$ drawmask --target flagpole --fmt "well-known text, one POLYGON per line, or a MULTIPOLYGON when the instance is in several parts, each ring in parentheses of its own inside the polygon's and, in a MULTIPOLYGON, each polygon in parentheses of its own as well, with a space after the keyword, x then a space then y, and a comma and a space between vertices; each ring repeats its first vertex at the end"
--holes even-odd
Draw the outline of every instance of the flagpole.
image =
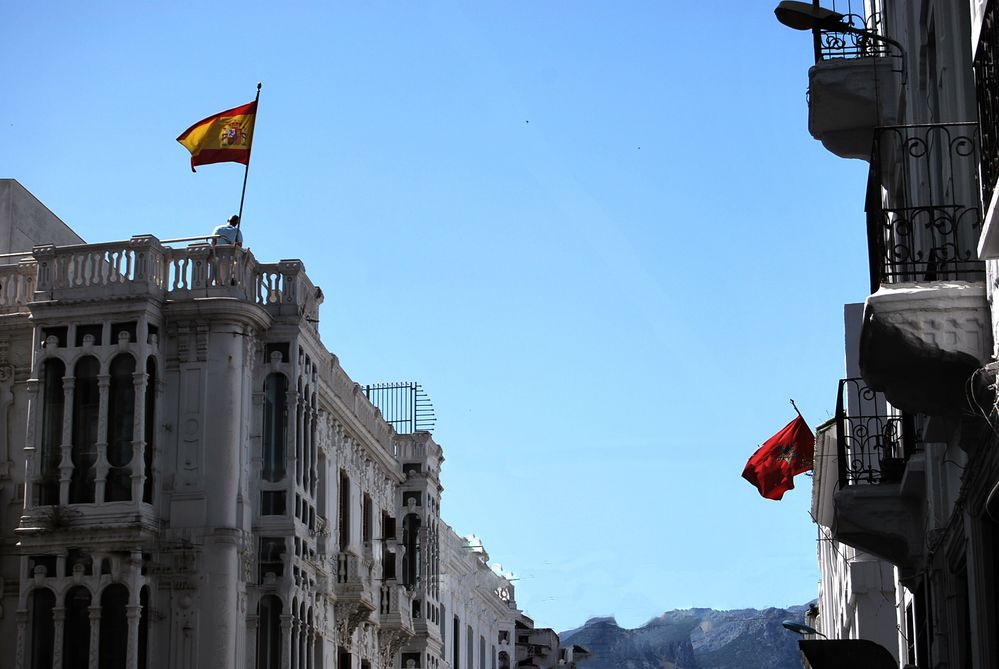
MULTIPOLYGON (((239 229, 242 221, 242 215, 248 176, 248 170, 252 153, 253 137, 251 134, 250 146, 247 153, 247 161, 245 171, 240 204, 236 227, 239 229)), ((258 81, 255 103, 258 103, 262 84, 258 81)), ((254 129, 253 134, 255 133, 256 112, 254 115, 254 129)), ((255 105, 255 111, 257 108, 255 105)))
MULTIPOLYGON (((801 413, 798 409, 793 399, 794 398, 790 399, 790 403, 795 410, 799 417, 800 418, 804 421, 804 419, 801 413)), ((806 423, 807 425, 807 421, 805 421, 806 423)))

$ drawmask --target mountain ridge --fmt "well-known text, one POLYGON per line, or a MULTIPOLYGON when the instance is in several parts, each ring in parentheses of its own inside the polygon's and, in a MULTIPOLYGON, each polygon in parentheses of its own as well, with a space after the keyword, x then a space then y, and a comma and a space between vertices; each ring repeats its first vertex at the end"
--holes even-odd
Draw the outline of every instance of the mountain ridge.
POLYGON ((780 623, 787 619, 802 623, 809 604, 779 608, 718 610, 707 608, 675 609, 656 616, 640 627, 630 629, 620 627, 614 616, 591 617, 582 626, 559 633, 564 645, 572 643, 587 647, 594 656, 584 664, 585 669, 775 669, 800 669, 801 662, 797 644, 798 636, 784 629, 780 623))

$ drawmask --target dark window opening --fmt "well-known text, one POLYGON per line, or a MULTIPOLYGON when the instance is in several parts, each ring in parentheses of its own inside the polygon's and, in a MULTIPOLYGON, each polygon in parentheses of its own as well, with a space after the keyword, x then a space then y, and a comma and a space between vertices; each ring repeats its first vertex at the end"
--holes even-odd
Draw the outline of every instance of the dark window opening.
POLYGON ((278 353, 280 357, 276 359, 276 362, 290 362, 289 343, 267 343, 265 346, 265 363, 271 362, 274 358, 274 353, 278 353))
POLYGON ((417 652, 407 652, 402 654, 402 665, 403 669, 410 667, 415 667, 417 668, 421 667, 421 653, 417 652))
POLYGON ((261 515, 284 515, 287 513, 286 502, 286 493, 283 491, 263 491, 261 494, 261 515))
POLYGON ((403 506, 408 508, 411 499, 415 506, 422 506, 422 497, 420 492, 416 491, 408 491, 403 493, 403 506))
POLYGON ((350 481, 349 477, 345 471, 341 469, 340 474, 339 499, 339 539, 340 551, 344 550, 349 546, 350 536, 350 481))
POLYGON ((66 613, 65 617, 63 643, 63 652, 64 662, 69 662, 73 658, 89 658, 90 638, 90 625, 89 610, 91 603, 91 595, 88 589, 79 585, 67 591, 65 602, 66 613))
POLYGON ((55 555, 34 555, 29 557, 29 576, 34 575, 35 571, 39 566, 45 568, 45 575, 49 577, 53 577, 57 576, 56 569, 57 560, 55 555))
POLYGON ((141 609, 138 633, 138 669, 146 669, 148 665, 148 636, 149 614, 149 586, 143 586, 140 591, 140 603, 141 609))
POLYGON ((71 456, 73 468, 70 484, 69 503, 94 503, 95 467, 97 455, 96 448, 100 401, 98 382, 99 364, 96 358, 88 356, 77 361, 74 374, 75 378, 72 425, 72 447, 71 456))
POLYGON ((30 606, 31 610, 31 661, 30 665, 31 669, 52 669, 53 663, 53 648, 55 636, 53 613, 53 609, 55 605, 55 595, 47 588, 34 590, 31 594, 30 606))
POLYGON ((93 345, 102 345, 103 324, 88 324, 86 325, 77 325, 75 332, 75 347, 83 346, 88 337, 93 337, 92 341, 93 345))
POLYGON ((81 565, 83 571, 83 575, 89 576, 93 574, 93 560, 91 556, 78 548, 68 548, 65 564, 65 576, 72 576, 76 565, 81 565))
POLYGON ((284 574, 284 564, 285 542, 283 538, 270 538, 264 537, 260 539, 259 570, 259 583, 263 583, 267 573, 273 573, 278 579, 284 574))
POLYGON ((133 376, 135 369, 135 361, 130 355, 119 355, 112 360, 110 367, 110 380, 108 406, 107 458, 109 467, 105 484, 105 501, 127 501, 131 499, 131 474, 132 448, 135 411, 135 398, 133 376))
POLYGON ((148 327, 147 338, 147 344, 152 344, 154 336, 158 340, 158 327, 149 323, 148 327))
POLYGON ((403 463, 403 475, 409 475, 410 473, 417 474, 422 473, 422 463, 403 463))
POLYGON ((280 599, 272 594, 262 597, 258 605, 257 648, 257 669, 280 669, 281 649, 281 621, 282 605, 280 599))
POLYGON ((396 525, 395 518, 383 511, 382 516, 382 534, 384 539, 392 539, 396 538, 396 525))
POLYGON ((337 665, 337 669, 351 669, 351 654, 344 648, 339 646, 338 650, 337 665))
POLYGON ((65 375, 65 364, 59 359, 50 359, 45 361, 43 368, 43 386, 42 431, 40 447, 40 475, 37 486, 38 492, 38 505, 59 505, 60 476, 59 467, 61 456, 62 430, 65 404, 65 398, 62 379, 65 375))
POLYGON ((103 669, 125 669, 128 631, 126 608, 128 601, 128 592, 125 586, 116 583, 106 587, 101 596, 101 612, 99 636, 99 666, 103 669))
POLYGON ((53 327, 43 328, 43 341, 46 345, 50 345, 48 341, 50 337, 55 337, 56 339, 55 343, 58 348, 65 348, 67 345, 68 333, 68 329, 65 325, 58 327, 53 327))
POLYGON ((111 343, 116 344, 122 342, 122 333, 126 333, 128 336, 124 343, 137 342, 137 322, 133 322, 117 323, 112 323, 111 328, 111 343))
POLYGON ((264 387, 263 452, 263 480, 276 482, 284 479, 286 468, 287 410, 287 401, 288 379, 282 374, 271 374, 266 378, 264 387))
POLYGON ((369 542, 372 540, 373 511, 372 501, 369 495, 365 493, 363 496, 362 507, 362 541, 369 542))
POLYGON ((153 458, 155 446, 154 442, 155 432, 155 399, 157 378, 155 360, 151 355, 146 362, 147 383, 145 393, 144 438, 145 442, 144 455, 144 473, 145 477, 143 491, 143 502, 152 503, 153 497, 154 481, 153 458))
POLYGON ((453 620, 453 629, 452 642, 453 646, 452 651, 452 669, 460 669, 460 620, 456 615, 453 620))
POLYGON ((408 514, 403 521, 403 541, 406 551, 403 557, 403 570, 404 584, 408 587, 413 588, 418 586, 419 577, 421 573, 421 557, 420 534, 421 518, 416 514, 408 514))

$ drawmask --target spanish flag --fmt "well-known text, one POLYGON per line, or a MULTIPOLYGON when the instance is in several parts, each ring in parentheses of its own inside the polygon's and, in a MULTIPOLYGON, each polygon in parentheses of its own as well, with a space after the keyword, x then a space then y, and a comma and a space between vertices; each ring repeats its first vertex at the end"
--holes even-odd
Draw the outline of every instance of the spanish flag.
POLYGON ((247 104, 215 114, 196 123, 181 134, 176 140, 192 153, 191 161, 192 171, 196 171, 194 166, 223 162, 235 162, 248 165, 257 107, 257 100, 247 104))

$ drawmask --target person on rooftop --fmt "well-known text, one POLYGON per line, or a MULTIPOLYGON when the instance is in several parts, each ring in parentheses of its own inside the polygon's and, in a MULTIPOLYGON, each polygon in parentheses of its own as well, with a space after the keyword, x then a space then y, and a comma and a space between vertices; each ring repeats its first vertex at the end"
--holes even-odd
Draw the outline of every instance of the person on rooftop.
POLYGON ((242 235, 239 226, 239 217, 236 215, 231 215, 226 224, 216 227, 213 233, 212 245, 233 245, 238 247, 242 247, 242 235))

